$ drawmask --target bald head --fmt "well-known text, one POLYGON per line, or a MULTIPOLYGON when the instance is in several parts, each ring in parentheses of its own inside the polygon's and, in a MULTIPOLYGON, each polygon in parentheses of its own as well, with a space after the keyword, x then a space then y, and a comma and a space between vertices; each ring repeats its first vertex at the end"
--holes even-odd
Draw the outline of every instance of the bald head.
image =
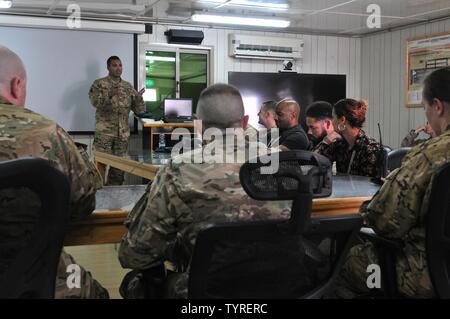
POLYGON ((203 121, 203 125, 206 130, 206 128, 215 127, 220 129, 233 128, 242 128, 244 115, 244 108, 242 98, 238 90, 233 86, 226 84, 215 84, 203 90, 200 96, 197 107, 197 117, 203 121))
POLYGON ((298 122, 300 114, 300 105, 294 100, 289 99, 285 99, 277 103, 276 111, 278 127, 284 129, 290 128, 298 125, 298 122))
POLYGON ((0 96, 7 100, 13 104, 22 106, 25 104, 26 90, 26 72, 23 63, 17 54, 5 47, 0 46, 0 96))

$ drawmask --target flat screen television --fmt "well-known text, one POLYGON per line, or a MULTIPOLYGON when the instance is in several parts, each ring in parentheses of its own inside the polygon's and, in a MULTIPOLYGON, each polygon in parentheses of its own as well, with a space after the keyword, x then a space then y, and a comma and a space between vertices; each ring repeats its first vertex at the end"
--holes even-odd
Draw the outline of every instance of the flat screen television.
POLYGON ((289 73, 263 73, 241 72, 228 72, 228 83, 237 87, 240 91, 244 101, 245 113, 250 116, 249 123, 254 127, 259 128, 258 119, 258 113, 262 102, 269 100, 279 101, 285 98, 291 98, 300 103, 301 109, 300 123, 306 128, 305 119, 305 111, 308 105, 315 101, 326 101, 333 104, 341 99, 346 98, 346 75, 305 74, 289 73))

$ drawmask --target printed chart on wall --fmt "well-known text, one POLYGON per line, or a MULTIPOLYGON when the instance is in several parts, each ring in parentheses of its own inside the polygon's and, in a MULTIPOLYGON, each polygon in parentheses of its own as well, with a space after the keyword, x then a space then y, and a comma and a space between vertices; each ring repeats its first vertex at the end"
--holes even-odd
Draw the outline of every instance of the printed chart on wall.
POLYGON ((407 42, 407 70, 406 107, 420 107, 422 99, 423 81, 427 75, 437 69, 450 66, 450 33, 441 34, 443 33, 425 37, 409 39, 407 42))

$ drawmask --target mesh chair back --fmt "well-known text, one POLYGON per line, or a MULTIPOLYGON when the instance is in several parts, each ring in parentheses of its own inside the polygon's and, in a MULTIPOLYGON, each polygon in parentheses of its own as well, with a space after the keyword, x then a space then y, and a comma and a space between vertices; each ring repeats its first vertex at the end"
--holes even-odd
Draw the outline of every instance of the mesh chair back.
POLYGON ((332 191, 332 180, 331 163, 326 157, 307 151, 290 151, 279 153, 279 160, 278 171, 272 174, 264 174, 261 169, 270 166, 269 157, 265 156, 256 159, 256 163, 247 162, 241 167, 240 174, 241 184, 250 197, 259 200, 293 200, 297 197, 299 193, 310 193, 315 198, 330 196, 332 191))
POLYGON ((206 225, 198 234, 190 265, 188 292, 190 298, 319 298, 328 290, 342 265, 343 259, 351 246, 353 240, 362 223, 362 219, 359 215, 340 217, 318 218, 310 219, 312 198, 331 194, 331 165, 327 159, 307 151, 291 151, 280 153, 278 173, 270 175, 262 175, 261 168, 268 162, 266 158, 259 158, 257 163, 245 163, 240 170, 241 185, 252 198, 263 200, 292 200, 291 219, 287 221, 274 220, 268 221, 223 223, 206 225))
POLYGON ((281 221, 270 221, 212 224, 205 228, 198 234, 190 266, 188 294, 190 298, 299 298, 310 299, 322 297, 330 288, 337 275, 362 223, 362 217, 356 215, 344 217, 319 219, 307 233, 297 234, 287 231, 281 221))
POLYGON ((426 228, 426 248, 429 271, 433 286, 438 297, 448 299, 450 298, 450 163, 447 163, 437 172, 433 179, 432 191, 431 192, 429 209, 427 213, 426 228))
MULTIPOLYGON (((30 239, 24 242, 18 253, 14 256, 10 256, 12 260, 4 272, 0 273, 0 298, 54 298, 54 293, 57 268, 69 215, 69 204, 70 187, 67 177, 53 164, 49 161, 37 158, 24 158, 0 163, 0 191, 7 190, 13 190, 19 192, 27 189, 37 195, 40 201, 40 209, 36 213, 38 217, 30 239)), ((0 243, 0 250, 6 250, 11 243, 0 243)), ((0 213, 12 213, 4 210, 0 199, 0 213)))

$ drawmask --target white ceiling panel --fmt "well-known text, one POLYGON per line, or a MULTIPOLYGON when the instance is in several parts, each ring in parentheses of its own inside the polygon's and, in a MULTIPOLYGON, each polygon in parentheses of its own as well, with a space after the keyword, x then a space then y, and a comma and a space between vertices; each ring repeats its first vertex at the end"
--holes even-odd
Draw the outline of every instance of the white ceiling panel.
MULTIPOLYGON (((66 7, 72 3, 80 4, 82 17, 92 19, 106 19, 129 20, 130 22, 180 24, 199 26, 199 23, 193 23, 189 18, 194 12, 203 11, 215 13, 251 16, 270 16, 288 18, 291 22, 291 26, 286 29, 269 29, 252 27, 252 30, 281 31, 296 33, 320 33, 356 36, 378 31, 379 29, 369 29, 366 22, 369 15, 366 8, 374 2, 381 7, 381 30, 450 16, 450 0, 313 0, 231 0, 227 1, 221 0, 202 1, 194 0, 82 0, 76 1, 50 0, 13 0, 13 7, 9 9, 0 9, 0 13, 7 14, 19 14, 47 16, 67 16, 66 7), (289 4, 288 10, 261 7, 270 3, 275 4, 289 4), (242 5, 246 1, 248 5, 242 5)), ((204 26, 217 27, 222 26, 212 23, 204 26)), ((234 27, 239 30, 246 27, 234 27)))

